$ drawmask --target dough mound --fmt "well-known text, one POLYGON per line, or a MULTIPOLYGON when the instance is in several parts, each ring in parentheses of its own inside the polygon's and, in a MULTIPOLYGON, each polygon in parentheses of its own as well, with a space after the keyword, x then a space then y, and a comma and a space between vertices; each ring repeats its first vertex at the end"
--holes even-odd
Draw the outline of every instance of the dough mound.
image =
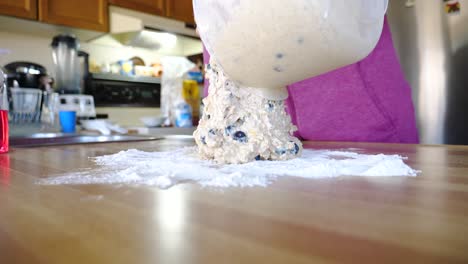
POLYGON ((291 134, 297 130, 285 110, 284 101, 275 101, 266 99, 259 95, 258 90, 237 84, 228 78, 221 68, 212 60, 207 67, 207 76, 210 81, 209 96, 203 100, 204 107, 203 116, 194 135, 200 157, 204 159, 209 159, 224 164, 234 164, 245 163, 257 160, 288 160, 300 156, 302 152, 302 143, 291 134))

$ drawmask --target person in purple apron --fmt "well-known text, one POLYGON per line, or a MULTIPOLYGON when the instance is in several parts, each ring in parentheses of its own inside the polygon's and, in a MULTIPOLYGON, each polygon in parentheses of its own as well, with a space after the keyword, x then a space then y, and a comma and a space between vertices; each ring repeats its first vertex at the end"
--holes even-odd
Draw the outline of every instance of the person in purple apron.
MULTIPOLYGON (((411 88, 405 79, 394 48, 391 34, 387 19, 385 19, 382 35, 375 49, 364 59, 356 63, 313 78, 307 79, 288 86, 289 97, 286 101, 287 109, 291 116, 293 123, 299 128, 295 135, 303 140, 328 141, 373 142, 400 143, 418 143, 419 141, 414 109, 411 97, 411 88)), ((209 54, 204 50, 204 61, 209 62, 209 54)), ((205 86, 205 95, 208 85, 206 81, 205 86)))

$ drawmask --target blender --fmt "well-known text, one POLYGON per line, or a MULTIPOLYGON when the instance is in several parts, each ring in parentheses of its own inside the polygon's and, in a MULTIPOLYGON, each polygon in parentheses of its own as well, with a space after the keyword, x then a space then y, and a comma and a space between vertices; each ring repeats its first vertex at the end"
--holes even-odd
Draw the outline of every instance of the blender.
POLYGON ((88 54, 79 50, 79 42, 77 38, 71 35, 58 35, 53 38, 52 45, 51 43, 55 75, 55 83, 57 92, 61 94, 80 94, 82 90, 81 86, 83 77, 86 78, 87 70, 86 65, 87 67, 88 54), (81 65, 79 57, 84 57, 84 69, 81 69, 81 65))

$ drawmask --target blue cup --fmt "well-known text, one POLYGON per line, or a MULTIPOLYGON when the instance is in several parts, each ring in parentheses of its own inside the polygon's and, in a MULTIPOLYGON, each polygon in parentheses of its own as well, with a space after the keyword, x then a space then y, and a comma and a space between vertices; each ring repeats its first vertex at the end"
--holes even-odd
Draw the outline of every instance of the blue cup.
POLYGON ((76 112, 74 111, 60 111, 59 113, 59 117, 60 123, 62 130, 62 132, 67 133, 72 133, 76 132, 76 112))

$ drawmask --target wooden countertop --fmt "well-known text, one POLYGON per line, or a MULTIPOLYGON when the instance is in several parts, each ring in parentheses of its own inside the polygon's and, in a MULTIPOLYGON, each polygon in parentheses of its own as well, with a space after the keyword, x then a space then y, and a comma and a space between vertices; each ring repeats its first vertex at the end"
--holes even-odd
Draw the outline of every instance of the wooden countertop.
POLYGON ((167 190, 148 187, 134 187, 113 185, 63 186, 41 186, 33 183, 38 178, 94 166, 88 157, 111 153, 130 148, 153 151, 166 150, 193 143, 163 140, 148 142, 14 149, 8 154, 0 156, 0 263, 261 263, 468 263, 468 147, 341 143, 306 143, 306 148, 359 148, 366 153, 402 154, 409 157, 408 164, 424 172, 416 178, 390 177, 377 178, 349 177, 315 180, 296 178, 282 178, 267 188, 221 189, 207 189, 191 184, 180 185, 167 190))

